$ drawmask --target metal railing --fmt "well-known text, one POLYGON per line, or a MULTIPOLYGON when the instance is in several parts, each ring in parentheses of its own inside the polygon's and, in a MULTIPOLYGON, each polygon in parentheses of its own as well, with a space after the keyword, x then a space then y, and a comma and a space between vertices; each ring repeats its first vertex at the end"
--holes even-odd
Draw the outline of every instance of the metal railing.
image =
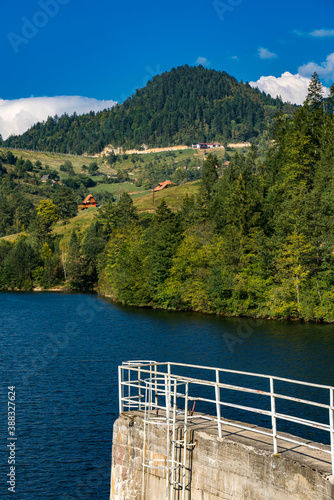
MULTIPOLYGON (((144 388, 148 379, 153 380, 162 377, 165 382, 166 387, 163 391, 157 387, 154 391, 154 409, 166 411, 166 402, 167 387, 171 380, 187 384, 187 402, 202 402, 214 408, 214 415, 200 415, 204 418, 216 422, 219 437, 222 437, 222 425, 228 425, 254 433, 270 436, 272 440, 274 454, 278 454, 278 439, 314 450, 329 454, 332 467, 332 472, 334 476, 334 387, 261 374, 179 363, 146 361, 128 361, 119 366, 119 411, 144 410, 153 403, 145 402, 144 388), (289 422, 329 433, 330 449, 318 446, 315 442, 300 441, 296 435, 288 436, 278 431, 277 425, 279 421, 289 422), (269 418, 271 423, 271 429, 254 427, 241 422, 232 422, 223 417, 224 408, 229 408, 248 413, 261 415, 269 418), (295 403, 309 408, 309 413, 314 413, 316 408, 324 412, 328 419, 327 423, 300 416, 277 411, 278 402, 295 403), (286 391, 278 390, 277 386, 282 383, 287 387, 297 387, 306 389, 310 392, 317 390, 325 391, 325 396, 329 403, 292 396, 286 391), (267 389, 260 389, 253 386, 249 387, 221 380, 231 375, 261 381, 262 386, 267 385, 267 389), (259 396, 267 400, 268 410, 256 404, 249 406, 242 404, 243 394, 255 399, 259 396), (239 395, 234 403, 222 397, 222 391, 239 395), (204 386, 208 388, 205 392, 212 391, 212 396, 204 397, 199 394, 198 387, 204 386), (193 373, 204 370, 205 376, 200 378, 187 375, 187 370, 193 373), (161 398, 163 394, 165 399, 161 398)), ((177 398, 184 398, 184 394, 178 393, 177 398)), ((188 418, 193 418, 197 415, 189 413, 188 418)))

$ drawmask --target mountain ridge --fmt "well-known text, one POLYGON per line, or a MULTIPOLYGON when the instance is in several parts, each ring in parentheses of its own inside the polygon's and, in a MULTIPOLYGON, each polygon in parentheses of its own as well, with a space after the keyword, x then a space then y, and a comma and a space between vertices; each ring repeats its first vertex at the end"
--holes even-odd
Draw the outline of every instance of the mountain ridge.
POLYGON ((78 115, 49 117, 45 122, 36 124, 20 136, 12 136, 3 142, 4 146, 66 153, 91 154, 100 153, 108 144, 125 149, 140 148, 144 143, 150 147, 164 147, 195 142, 228 141, 242 142, 256 139, 264 130, 274 115, 280 110, 288 106, 291 111, 294 106, 285 104, 278 98, 274 99, 258 89, 254 89, 247 83, 240 82, 228 73, 198 66, 193 67, 185 65, 153 77, 145 87, 139 89, 122 103, 106 110, 78 115))

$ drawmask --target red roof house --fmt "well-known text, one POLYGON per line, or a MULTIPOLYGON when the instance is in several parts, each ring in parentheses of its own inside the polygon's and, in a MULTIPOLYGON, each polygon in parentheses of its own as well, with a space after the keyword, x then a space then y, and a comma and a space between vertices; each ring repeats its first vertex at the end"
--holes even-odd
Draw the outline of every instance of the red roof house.
POLYGON ((97 203, 91 194, 89 194, 85 199, 83 202, 83 204, 91 206, 96 206, 97 204, 97 203))
POLYGON ((96 207, 97 205, 97 203, 93 196, 94 195, 89 194, 85 199, 78 207, 78 208, 82 210, 86 208, 92 207, 96 207))
POLYGON ((160 191, 167 187, 171 185, 174 185, 174 183, 169 180, 166 180, 166 181, 159 183, 155 189, 152 190, 155 192, 160 191))

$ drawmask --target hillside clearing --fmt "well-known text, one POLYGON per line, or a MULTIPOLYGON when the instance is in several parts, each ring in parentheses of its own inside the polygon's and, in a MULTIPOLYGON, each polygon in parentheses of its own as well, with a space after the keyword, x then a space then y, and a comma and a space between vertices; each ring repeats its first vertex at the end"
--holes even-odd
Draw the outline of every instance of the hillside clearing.
POLYGON ((189 196, 197 194, 200 183, 197 181, 178 186, 169 187, 161 191, 154 194, 155 203, 153 205, 153 193, 146 195, 134 200, 134 203, 140 213, 141 212, 150 211, 150 212, 154 211, 160 202, 164 199, 169 207, 173 210, 179 210, 181 207, 183 198, 188 194, 189 196))
POLYGON ((91 208, 84 210, 74 217, 65 223, 62 221, 56 223, 53 228, 54 233, 60 236, 70 236, 73 230, 79 232, 83 232, 88 229, 88 228, 94 219, 98 209, 92 206, 91 208))

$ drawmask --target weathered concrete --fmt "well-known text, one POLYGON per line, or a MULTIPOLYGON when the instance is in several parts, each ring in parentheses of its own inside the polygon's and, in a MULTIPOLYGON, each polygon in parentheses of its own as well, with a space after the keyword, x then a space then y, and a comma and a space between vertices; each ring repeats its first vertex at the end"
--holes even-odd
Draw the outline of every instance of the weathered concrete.
MULTIPOLYGON (((233 426, 233 421, 223 427, 223 438, 218 438, 215 423, 203 419, 201 415, 197 415, 188 428, 188 441, 196 445, 189 447, 187 454, 187 485, 186 500, 327 500, 334 499, 334 488, 331 475, 330 455, 281 441, 279 445, 279 454, 273 456, 271 438, 266 436, 245 431, 233 426)), ((143 455, 143 440, 144 430, 141 412, 129 412, 121 415, 114 424, 113 450, 112 455, 111 500, 142 500, 143 469, 142 465, 143 455)), ((146 489, 148 480, 148 500, 165 500, 166 485, 165 471, 153 468, 143 482, 146 489)), ((165 426, 151 425, 150 458, 155 460, 166 459, 166 446, 167 438, 165 426)), ((323 445, 318 445, 323 449, 329 449, 323 445)))

